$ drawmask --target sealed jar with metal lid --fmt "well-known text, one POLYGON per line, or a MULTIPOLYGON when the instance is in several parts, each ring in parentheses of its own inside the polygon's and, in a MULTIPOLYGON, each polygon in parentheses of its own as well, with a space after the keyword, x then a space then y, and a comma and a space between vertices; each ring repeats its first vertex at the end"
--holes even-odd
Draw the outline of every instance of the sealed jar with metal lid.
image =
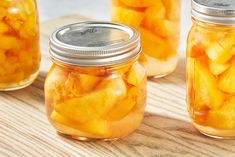
POLYGON ((227 0, 192 0, 192 15, 193 25, 188 37, 187 50, 187 100, 189 112, 194 124, 199 131, 209 136, 224 138, 235 137, 235 1, 227 0))
POLYGON ((54 63, 47 76, 45 84, 45 95, 48 117, 52 125, 56 128, 58 132, 80 140, 99 139, 114 139, 123 137, 129 134, 139 127, 143 117, 146 101, 146 73, 144 68, 137 61, 141 50, 138 32, 126 26, 113 23, 95 22, 86 22, 69 25, 61 28, 52 34, 50 42, 50 53, 53 63, 54 63))
POLYGON ((180 0, 112 0, 112 21, 119 22, 131 26, 135 28, 139 31, 141 35, 141 39, 142 53, 139 61, 145 68, 149 77, 162 77, 167 75, 171 73, 175 70, 178 61, 177 57, 177 53, 179 44, 180 28, 180 0))
POLYGON ((37 75, 39 70, 40 62, 39 38, 39 34, 38 15, 37 8, 35 0, 1 0, 0 5, 0 91, 13 90, 19 89, 27 86, 33 82, 37 75))

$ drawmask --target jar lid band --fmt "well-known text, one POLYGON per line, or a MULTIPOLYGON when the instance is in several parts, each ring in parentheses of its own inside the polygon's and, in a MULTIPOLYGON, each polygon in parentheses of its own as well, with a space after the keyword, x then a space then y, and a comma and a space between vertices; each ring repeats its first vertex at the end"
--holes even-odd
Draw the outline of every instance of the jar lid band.
POLYGON ((192 0, 192 17, 198 20, 209 23, 213 24, 230 25, 235 25, 235 1, 233 0, 192 0))
POLYGON ((118 64, 128 61, 139 56, 139 55, 141 49, 140 44, 140 36, 138 32, 134 29, 120 24, 108 22, 83 22, 65 26, 57 30, 51 35, 50 42, 50 54, 52 58, 66 64, 82 66, 104 66, 118 64))

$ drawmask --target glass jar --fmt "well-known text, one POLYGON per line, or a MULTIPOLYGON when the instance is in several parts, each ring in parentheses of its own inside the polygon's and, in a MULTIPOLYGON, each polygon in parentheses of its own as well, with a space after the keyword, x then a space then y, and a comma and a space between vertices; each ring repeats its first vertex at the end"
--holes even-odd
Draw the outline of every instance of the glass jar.
POLYGON ((112 21, 119 22, 131 26, 135 28, 139 31, 141 35, 141 39, 142 53, 139 61, 145 68, 149 77, 162 77, 167 75, 171 73, 175 70, 178 61, 177 57, 177 53, 179 44, 180 28, 180 0, 117 0, 112 0, 112 21))
POLYGON ((37 76, 40 64, 39 36, 38 16, 36 4, 35 0, 2 0, 0 3, 0 91, 11 90, 19 89, 27 86, 32 83, 37 76))
POLYGON ((217 0, 206 1, 202 0, 192 0, 192 15, 193 25, 188 37, 187 50, 187 101, 190 115, 196 128, 203 134, 213 137, 224 138, 235 137, 235 96, 234 98, 235 90, 235 48, 235 3, 231 1, 217 0))
POLYGON ((140 51, 139 33, 125 26, 112 23, 92 22, 86 22, 66 26, 57 30, 51 35, 50 53, 54 64, 50 70, 46 79, 45 86, 45 95, 48 119, 58 132, 80 140, 99 139, 114 139, 126 136, 138 128, 142 120, 144 113, 146 101, 146 73, 144 68, 137 62, 140 51))

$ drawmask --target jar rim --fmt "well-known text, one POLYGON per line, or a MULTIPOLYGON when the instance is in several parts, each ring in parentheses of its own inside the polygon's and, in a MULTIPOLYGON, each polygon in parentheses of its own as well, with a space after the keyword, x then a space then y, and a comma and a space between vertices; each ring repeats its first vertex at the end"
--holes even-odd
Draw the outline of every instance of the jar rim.
POLYGON ((130 27, 121 24, 110 22, 95 22, 90 21, 86 22, 83 22, 67 25, 58 29, 52 33, 50 40, 50 55, 53 59, 61 62, 65 64, 75 65, 80 66, 105 66, 118 64, 126 62, 130 60, 138 57, 141 51, 140 40, 140 36, 138 32, 134 29, 130 27))

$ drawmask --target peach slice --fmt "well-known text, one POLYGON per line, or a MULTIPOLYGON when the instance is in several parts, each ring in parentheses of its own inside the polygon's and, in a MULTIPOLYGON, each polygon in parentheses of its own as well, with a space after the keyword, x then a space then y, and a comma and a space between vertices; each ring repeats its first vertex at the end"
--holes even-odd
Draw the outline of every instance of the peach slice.
MULTIPOLYGON (((0 3, 0 20, 2 20, 7 14, 7 12, 6 10, 3 6, 2 7, 0 3)), ((2 2, 1 1, 1 3, 2 3, 2 2)))
POLYGON ((68 71, 63 69, 63 68, 56 65, 52 65, 52 67, 48 73, 48 77, 47 77, 45 82, 48 83, 45 86, 45 87, 49 87, 52 83, 53 85, 53 82, 61 84, 65 82, 68 77, 68 71))
POLYGON ((9 31, 9 28, 5 23, 1 22, 0 23, 0 34, 3 34, 9 31))
POLYGON ((219 75, 228 69, 229 65, 230 64, 221 64, 215 63, 211 61, 209 63, 209 68, 211 72, 215 75, 219 75))
MULTIPOLYGON (((167 58, 168 58, 167 47, 165 41, 161 38, 159 36, 155 35, 149 30, 142 27, 140 27, 139 30, 141 34, 141 41, 142 49, 143 53, 147 54, 152 57, 155 58, 165 60, 167 58)), ((171 53, 170 51, 169 53, 171 53)))
POLYGON ((112 20, 116 22, 120 22, 127 25, 135 27, 137 27, 141 24, 141 20, 142 21, 144 17, 144 13, 142 12, 141 12, 134 10, 122 7, 113 7, 112 12, 112 20))
POLYGON ((198 60, 194 59, 189 59, 187 64, 191 64, 190 68, 191 68, 189 72, 190 72, 190 76, 194 76, 194 82, 193 86, 195 94, 195 101, 193 105, 198 109, 208 107, 212 109, 218 109, 222 104, 224 100, 224 96, 222 92, 217 88, 217 81, 216 79, 202 63, 198 60))
POLYGON ((143 114, 144 115, 141 111, 135 110, 135 106, 134 108, 130 113, 120 120, 116 121, 111 121, 110 124, 112 132, 111 137, 112 138, 119 137, 121 138, 126 136, 135 130, 139 127, 143 118, 143 114))
POLYGON ((159 35, 163 37, 167 37, 178 36, 179 34, 179 27, 180 25, 179 20, 175 21, 165 19, 166 11, 161 1, 160 3, 154 6, 148 8, 145 12, 145 16, 143 21, 143 25, 150 29, 151 31, 152 29, 154 33, 159 35))
POLYGON ((89 92, 97 86, 100 80, 100 78, 92 75, 82 74, 74 72, 70 72, 68 75, 68 79, 65 81, 64 85, 65 86, 61 88, 63 88, 65 93, 64 92, 65 97, 66 95, 70 97, 78 97, 89 92))
POLYGON ((39 29, 38 31, 37 22, 37 20, 35 16, 29 16, 29 17, 24 23, 21 27, 20 31, 19 33, 22 38, 26 38, 27 39, 31 37, 36 37, 38 33, 39 29))
POLYGON ((235 129, 235 117, 232 115, 235 115, 235 111, 234 110, 230 111, 213 110, 209 112, 208 116, 207 125, 213 127, 217 129, 226 130, 228 130, 235 129))
POLYGON ((101 80, 100 78, 96 76, 83 74, 79 74, 79 85, 81 88, 81 93, 85 93, 89 92, 95 88, 99 83, 101 80))
POLYGON ((35 14, 35 7, 36 9, 35 2, 32 0, 22 0, 22 2, 21 2, 24 8, 25 12, 29 15, 35 14))
POLYGON ((150 18, 145 18, 144 23, 145 26, 146 24, 146 27, 154 31, 154 33, 155 33, 163 37, 165 37, 178 36, 180 28, 179 30, 179 27, 180 25, 178 21, 172 21, 159 18, 149 17, 150 18))
POLYGON ((73 136, 71 137, 77 138, 79 137, 80 138, 84 137, 94 139, 101 139, 105 137, 101 137, 103 136, 93 134, 79 130, 75 128, 70 127, 67 125, 51 120, 52 125, 56 128, 58 132, 63 134, 73 136))
POLYGON ((18 43, 20 43, 19 39, 16 38, 16 37, 4 35, 0 35, 0 48, 3 50, 7 50, 15 48, 15 49, 20 48, 20 44, 18 43))
POLYGON ((96 119, 89 121, 85 123, 79 123, 75 121, 71 120, 67 118, 62 115, 61 115, 55 111, 53 111, 50 117, 51 117, 52 120, 56 122, 72 128, 86 132, 96 135, 108 137, 110 134, 110 129, 109 124, 107 120, 100 119, 96 119))
POLYGON ((6 84, 7 83, 18 82, 24 79, 24 72, 22 71, 19 72, 14 74, 3 76, 0 77, 0 87, 2 83, 6 84))
POLYGON ((45 97, 48 98, 53 98, 53 102, 58 101, 62 98, 63 93, 64 81, 65 83, 68 77, 68 71, 65 70, 60 67, 56 66, 58 65, 53 65, 49 72, 48 73, 45 83, 44 87, 45 89, 45 97))
POLYGON ((136 104, 137 103, 137 99, 138 89, 135 87, 131 87, 128 91, 127 97, 123 100, 119 102, 109 111, 107 115, 108 119, 113 121, 122 119, 124 117, 130 113, 133 108, 136 104))
POLYGON ((214 127, 218 129, 227 130, 235 129, 235 98, 234 96, 230 98, 229 98, 220 109, 216 110, 213 110, 209 112, 207 123, 210 126, 214 127))
POLYGON ((167 18, 170 20, 179 20, 180 18, 180 0, 162 0, 163 3, 166 9, 167 18))
POLYGON ((235 78, 235 60, 232 61, 234 62, 230 65, 229 69, 222 74, 219 79, 219 83, 218 85, 219 89, 225 92, 233 94, 234 92, 235 94, 235 80, 234 82, 235 78))
POLYGON ((55 106, 55 110, 62 115, 79 122, 86 122, 93 119, 98 118, 107 113, 119 100, 123 99, 126 95, 126 86, 124 81, 120 78, 116 78, 116 79, 105 80, 98 88, 94 90, 94 92, 89 93, 77 98, 73 98, 57 104, 55 106))
POLYGON ((14 7, 9 7, 7 11, 6 15, 5 15, 3 20, 12 28, 16 31, 20 31, 22 26, 28 18, 30 18, 32 17, 27 14, 25 9, 23 3, 18 2, 14 4, 14 7))
POLYGON ((157 4, 150 7, 146 9, 145 14, 145 18, 148 19, 156 19, 154 18, 164 19, 166 14, 166 10, 162 2, 160 0, 157 4))
POLYGON ((226 63, 232 57, 232 53, 231 51, 234 44, 235 46, 235 36, 231 35, 232 36, 228 36, 218 41, 213 42, 206 51, 206 53, 210 59, 214 62, 221 64, 226 63))
POLYGON ((127 79, 126 77, 128 83, 137 87, 137 85, 138 87, 141 83, 145 78, 146 72, 144 68, 138 63, 135 63, 130 70, 127 75, 127 79))

